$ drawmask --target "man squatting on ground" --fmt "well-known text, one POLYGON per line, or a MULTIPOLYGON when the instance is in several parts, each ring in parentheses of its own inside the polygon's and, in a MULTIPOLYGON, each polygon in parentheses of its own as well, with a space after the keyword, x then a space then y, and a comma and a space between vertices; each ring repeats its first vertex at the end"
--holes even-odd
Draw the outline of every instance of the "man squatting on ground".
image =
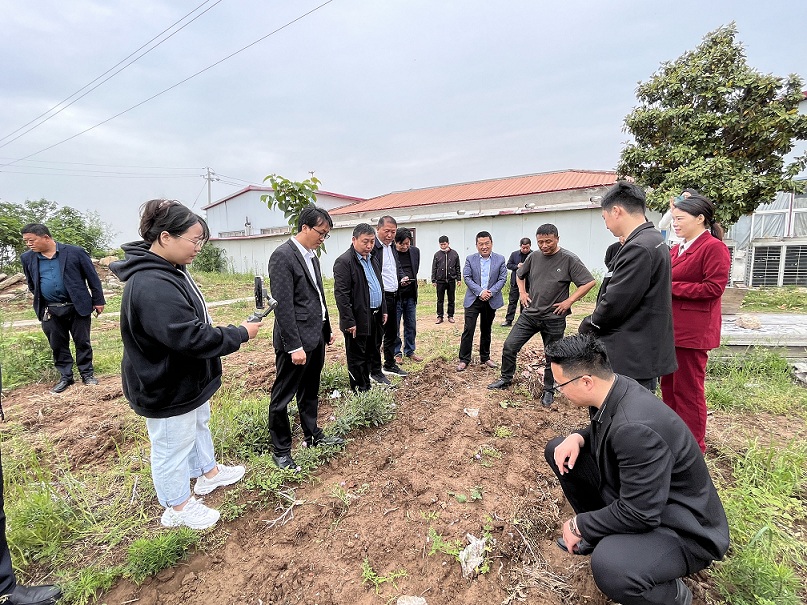
POLYGON ((552 361, 554 375, 559 382, 553 389, 562 392, 575 407, 589 407, 590 425, 564 438, 555 438, 545 447, 545 459, 558 478, 566 498, 576 515, 563 523, 558 545, 572 554, 591 554, 591 569, 597 586, 608 598, 624 605, 664 604, 691 605, 692 594, 681 578, 706 568, 714 560, 722 559, 730 544, 727 518, 696 440, 676 413, 633 379, 613 373, 604 345, 590 334, 570 336, 548 346, 547 354, 552 361))
POLYGON ((545 351, 544 390, 541 403, 547 407, 552 405, 554 380, 549 359, 546 355, 547 346, 563 337, 566 326, 566 316, 571 313, 571 306, 587 294, 594 286, 596 282, 589 271, 576 255, 560 247, 558 231, 554 224, 543 224, 536 229, 536 240, 540 251, 529 254, 517 272, 517 288, 521 294, 523 310, 503 345, 501 378, 489 385, 488 389, 502 389, 510 386, 515 373, 517 356, 522 347, 537 333, 541 334, 545 351), (570 283, 577 285, 576 291, 570 296, 570 283))

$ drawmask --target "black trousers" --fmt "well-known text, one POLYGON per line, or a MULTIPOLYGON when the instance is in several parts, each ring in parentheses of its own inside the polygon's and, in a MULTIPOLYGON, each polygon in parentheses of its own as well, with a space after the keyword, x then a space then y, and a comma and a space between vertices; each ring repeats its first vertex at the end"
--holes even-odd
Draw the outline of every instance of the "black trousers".
POLYGON ((395 366, 395 342, 399 335, 399 324, 395 321, 398 298, 398 291, 392 293, 388 292, 384 293, 388 317, 387 321, 381 328, 376 337, 376 354, 373 356, 370 375, 376 375, 381 373, 381 352, 383 349, 383 365, 386 369, 395 366))
MULTIPOLYGON (((694 557, 681 537, 670 528, 660 527, 648 532, 637 534, 612 534, 597 542, 591 557, 591 566, 594 579, 599 589, 612 600, 627 605, 669 604, 674 602, 677 592, 676 579, 696 572, 708 566, 710 562, 694 557)), ((598 491, 599 481, 599 471, 593 455, 587 446, 582 449, 572 470, 561 476, 554 460, 554 449, 564 440, 561 436, 549 442, 545 449, 545 459, 559 480, 565 496, 576 513, 595 511, 606 507, 598 491)))
MULTIPOLYGON (((566 325, 566 316, 555 316, 547 318, 543 318, 527 313, 521 314, 509 333, 503 346, 501 378, 508 382, 512 381, 516 370, 517 355, 522 348, 536 333, 540 333, 542 338, 544 347, 563 338, 566 325)), ((547 359, 544 371, 544 386, 545 390, 555 385, 549 359, 547 359)))
POLYGON ((12 565, 10 552, 8 546, 6 536, 6 517, 4 511, 2 461, 0 456, 0 596, 11 594, 16 586, 16 580, 12 565))
POLYGON ((523 312, 523 305, 520 305, 519 300, 519 290, 517 284, 511 283, 509 292, 507 312, 506 311, 505 321, 513 323, 517 306, 520 306, 520 311, 523 312))
POLYGON ((287 408, 292 399, 296 399, 304 436, 308 440, 320 438, 323 430, 317 426, 318 401, 321 373, 325 358, 325 342, 323 337, 317 347, 306 354, 306 363, 299 365, 293 364, 290 353, 276 352, 276 378, 271 390, 269 412, 269 426, 274 452, 278 456, 289 455, 292 444, 292 431, 287 408))
POLYGON ((492 325, 495 315, 495 310, 491 308, 489 302, 476 298, 470 307, 465 308, 465 317, 459 352, 459 360, 470 364, 474 337, 478 317, 480 321, 480 340, 479 351, 482 364, 490 358, 490 352, 492 325))
POLYGON ((375 311, 371 319, 371 334, 353 337, 349 333, 344 333, 348 373, 351 389, 356 392, 368 391, 370 387, 370 375, 374 373, 372 370, 376 361, 380 364, 378 343, 382 333, 382 316, 380 311, 375 311))
POLYGON ((73 306, 57 308, 62 315, 50 314, 50 319, 42 321, 41 325, 52 350, 55 368, 59 371, 62 378, 72 379, 74 361, 70 349, 70 337, 72 336, 76 351, 76 364, 82 377, 92 376, 94 372, 92 360, 93 354, 90 339, 91 315, 83 316, 77 314, 73 306))
POLYGON ((444 302, 445 296, 447 293, 448 303, 447 313, 448 317, 453 317, 455 312, 455 294, 457 285, 457 281, 435 281, 437 297, 437 315, 440 319, 444 317, 444 302))

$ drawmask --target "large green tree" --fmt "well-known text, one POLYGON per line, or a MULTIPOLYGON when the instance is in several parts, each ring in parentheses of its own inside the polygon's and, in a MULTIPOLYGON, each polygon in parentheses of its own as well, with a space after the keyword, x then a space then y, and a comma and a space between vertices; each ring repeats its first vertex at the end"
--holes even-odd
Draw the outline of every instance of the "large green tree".
POLYGON ((104 254, 114 233, 110 226, 102 222, 97 214, 93 212, 83 213, 69 206, 60 206, 56 203, 45 199, 27 200, 22 204, 7 202, 0 202, 0 270, 6 271, 18 268, 19 255, 26 250, 19 230, 27 223, 41 223, 47 225, 55 240, 83 247, 91 254, 96 256, 104 254))
POLYGON ((807 140, 807 116, 798 112, 799 103, 804 99, 802 79, 795 74, 784 78, 759 72, 748 65, 743 47, 736 39, 737 31, 733 23, 708 34, 700 45, 672 62, 667 62, 646 82, 640 83, 637 90, 638 106, 625 118, 625 128, 635 139, 624 148, 617 170, 620 175, 633 177, 641 185, 649 188, 648 205, 655 210, 666 210, 669 198, 689 187, 696 188, 715 201, 717 217, 724 225, 731 225, 740 217, 754 211, 758 205, 772 201, 778 191, 798 190, 802 185, 792 179, 807 166, 807 154, 787 160, 797 140, 807 140))

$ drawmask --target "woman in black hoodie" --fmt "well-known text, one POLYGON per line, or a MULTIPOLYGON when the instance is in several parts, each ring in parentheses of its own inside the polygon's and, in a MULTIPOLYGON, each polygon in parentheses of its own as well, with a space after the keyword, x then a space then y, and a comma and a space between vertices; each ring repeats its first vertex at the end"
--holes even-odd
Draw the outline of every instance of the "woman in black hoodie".
POLYGON ((210 415, 209 399, 221 385, 222 367, 220 357, 238 350, 242 344, 256 335, 260 324, 245 322, 238 326, 214 327, 201 292, 186 270, 209 237, 209 230, 204 220, 175 200, 152 200, 143 204, 139 231, 143 241, 124 244, 125 258, 110 265, 110 269, 126 283, 121 306, 121 331, 124 348, 122 364, 123 391, 133 410, 146 419, 151 446, 152 477, 159 501, 166 509, 161 518, 162 525, 170 527, 184 525, 196 529, 208 528, 219 520, 219 512, 206 506, 191 495, 190 480, 198 477, 193 490, 198 496, 209 493, 218 487, 231 484, 241 479, 245 470, 243 466, 230 467, 216 463, 212 439, 208 426, 210 415))

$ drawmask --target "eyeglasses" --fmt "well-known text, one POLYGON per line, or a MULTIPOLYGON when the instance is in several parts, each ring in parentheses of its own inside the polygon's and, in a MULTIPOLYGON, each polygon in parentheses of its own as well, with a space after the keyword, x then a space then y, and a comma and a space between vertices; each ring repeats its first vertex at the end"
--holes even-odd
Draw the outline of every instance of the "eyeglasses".
POLYGON ((193 243, 195 248, 197 248, 201 249, 203 246, 206 240, 205 239, 195 240, 181 236, 182 235, 176 235, 175 237, 182 239, 189 242, 193 243))
POLYGON ((554 394, 560 393, 562 388, 579 379, 584 377, 586 375, 580 375, 570 380, 550 388, 546 389, 546 390, 550 391, 554 394))
POLYGON ((309 227, 319 235, 321 239, 325 240, 329 238, 330 236, 329 232, 324 232, 319 230, 314 227, 309 227))

